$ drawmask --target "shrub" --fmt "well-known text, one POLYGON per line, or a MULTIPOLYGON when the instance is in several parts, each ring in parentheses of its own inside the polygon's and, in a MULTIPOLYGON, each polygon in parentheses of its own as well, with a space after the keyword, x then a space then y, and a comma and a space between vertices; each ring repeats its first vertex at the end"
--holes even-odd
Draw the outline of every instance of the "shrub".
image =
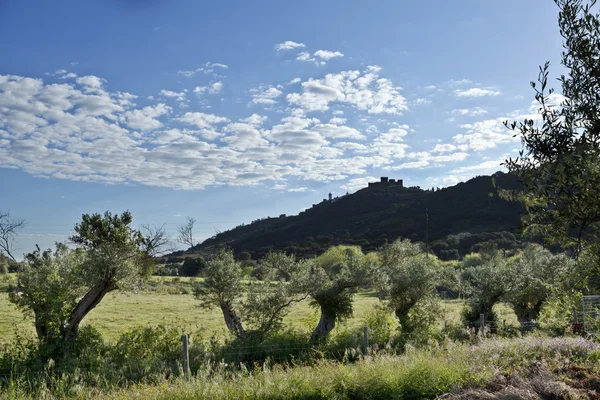
POLYGON ((377 306, 364 317, 364 324, 369 330, 369 343, 372 344, 385 345, 389 343, 393 334, 395 326, 394 319, 387 308, 377 306))

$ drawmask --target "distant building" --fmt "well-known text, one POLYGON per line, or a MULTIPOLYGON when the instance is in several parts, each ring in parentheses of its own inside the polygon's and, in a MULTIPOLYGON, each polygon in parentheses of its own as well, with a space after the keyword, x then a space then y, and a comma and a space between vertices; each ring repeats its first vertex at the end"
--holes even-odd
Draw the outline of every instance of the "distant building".
POLYGON ((332 199, 332 194, 330 191, 329 196, 329 200, 331 203, 332 199))
POLYGON ((403 187, 403 180, 401 179, 395 180, 397 179, 388 179, 388 177, 381 177, 379 182, 370 182, 368 183, 368 187, 375 187, 394 186, 403 187))

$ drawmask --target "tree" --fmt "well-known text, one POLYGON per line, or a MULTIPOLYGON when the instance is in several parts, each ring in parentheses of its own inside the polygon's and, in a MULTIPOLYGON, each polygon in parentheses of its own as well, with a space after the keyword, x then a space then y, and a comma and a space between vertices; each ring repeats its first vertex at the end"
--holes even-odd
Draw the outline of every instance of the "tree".
POLYGON ((201 257, 193 258, 187 257, 184 261, 180 269, 179 276, 194 277, 199 276, 202 271, 206 268, 206 261, 201 257))
POLYGON ((267 274, 263 282, 252 280, 248 286, 242 285, 243 273, 241 263, 235 259, 232 251, 227 249, 219 249, 207 264, 204 272, 205 280, 195 288, 194 294, 201 302, 202 307, 210 309, 217 307, 221 309, 228 330, 236 337, 240 339, 261 339, 270 332, 281 327, 282 320, 289 306, 308 297, 306 290, 306 278, 303 272, 307 270, 302 263, 297 263, 294 257, 279 253, 268 253, 262 265, 267 274), (271 285, 276 279, 276 274, 284 274, 289 280, 285 283, 281 282, 271 285), (252 328, 248 331, 244 325, 243 320, 252 328))
POLYGON ((178 234, 177 241, 181 243, 190 247, 190 248, 195 246, 196 242, 194 238, 194 227, 196 220, 191 217, 186 217, 186 223, 181 225, 177 227, 178 234))
POLYGON ((515 159, 509 158, 505 163, 509 170, 518 176, 523 185, 523 190, 507 195, 520 200, 527 210, 523 220, 527 229, 542 234, 549 240, 572 250, 573 254, 578 258, 586 248, 594 247, 596 254, 600 236, 600 102, 600 69, 597 64, 600 57, 600 25, 599 16, 591 11, 596 1, 587 2, 580 0, 554 0, 559 8, 559 29, 564 40, 561 64, 567 69, 567 74, 560 77, 563 97, 554 93, 548 86, 549 62, 539 69, 538 85, 532 82, 536 100, 539 104, 539 116, 519 122, 504 123, 521 138, 523 148, 515 159), (563 98, 558 106, 556 100, 563 98))
POLYGON ((242 271, 240 263, 236 261, 232 251, 224 249, 219 249, 207 263, 204 274, 205 278, 203 282, 194 288, 194 296, 200 300, 201 307, 208 309, 218 307, 221 309, 228 330, 237 337, 244 337, 246 333, 237 310, 242 301, 243 287, 241 280, 242 278, 242 271))
POLYGON ((439 280, 439 272, 436 267, 434 257, 428 257, 424 254, 420 245, 412 243, 408 240, 398 240, 383 247, 379 255, 382 265, 382 270, 385 274, 385 278, 382 282, 380 297, 385 300, 389 308, 393 311, 397 318, 403 334, 412 334, 420 327, 427 327, 432 325, 436 318, 435 309, 438 298, 436 287, 439 280))
POLYGON ((326 340, 331 331, 335 328, 337 322, 352 315, 354 291, 362 287, 366 287, 372 283, 376 276, 377 269, 377 263, 374 257, 364 255, 358 246, 337 246, 331 248, 310 264, 309 280, 311 287, 312 305, 320 309, 321 315, 318 323, 311 336, 311 341, 317 343, 326 340))
POLYGON ((55 251, 48 250, 42 252, 39 248, 26 256, 24 265, 18 273, 17 286, 12 289, 8 299, 25 312, 33 314, 40 344, 53 346, 55 352, 62 350, 67 353, 76 339, 81 321, 99 304, 107 293, 119 289, 124 290, 135 286, 150 275, 153 264, 153 255, 157 254, 164 243, 165 234, 162 230, 146 229, 146 235, 131 227, 132 215, 127 211, 119 215, 107 212, 103 215, 97 214, 84 214, 81 221, 75 225, 75 234, 69 239, 79 248, 71 250, 64 244, 58 244, 55 251))
POLYGON ((570 269, 570 259, 564 255, 554 255, 539 245, 529 244, 515 260, 509 261, 508 267, 510 271, 507 275, 507 293, 502 297, 505 302, 512 305, 519 321, 523 322, 537 320, 543 305, 556 289, 564 284, 570 269))
POLYGON ((13 246, 15 237, 25 226, 25 221, 21 219, 16 219, 11 217, 9 212, 4 212, 0 211, 0 254, 4 254, 16 262, 16 259, 13 253, 14 251, 13 246))
POLYGON ((507 282, 510 271, 507 261, 501 252, 496 251, 494 255, 488 255, 482 258, 484 263, 475 267, 470 267, 463 270, 462 277, 463 281, 470 286, 470 296, 467 301, 467 306, 464 311, 463 317, 472 324, 477 324, 482 313, 486 321, 496 321, 496 316, 493 310, 494 305, 498 303, 507 292, 507 282))

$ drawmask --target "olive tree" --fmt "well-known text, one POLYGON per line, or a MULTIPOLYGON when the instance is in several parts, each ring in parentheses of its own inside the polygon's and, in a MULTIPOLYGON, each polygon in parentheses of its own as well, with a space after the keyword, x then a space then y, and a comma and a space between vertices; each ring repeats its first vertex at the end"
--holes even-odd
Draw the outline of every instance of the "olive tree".
POLYGON ((519 321, 526 321, 537 320, 543 305, 554 291, 562 287, 565 283, 571 269, 571 260, 563 254, 555 255, 541 246, 534 244, 529 244, 518 257, 508 263, 509 272, 506 277, 507 291, 503 297, 503 301, 512 305, 519 321))
POLYGON ((558 79, 562 87, 562 96, 554 94, 552 89, 548 89, 549 62, 540 68, 538 83, 531 82, 539 108, 539 114, 534 118, 505 124, 521 139, 523 148, 517 158, 509 158, 505 163, 509 170, 518 176, 523 185, 523 190, 508 195, 520 200, 527 210, 523 217, 526 228, 542 234, 548 239, 570 249, 577 258, 587 248, 592 247, 597 255, 600 230, 600 129, 600 69, 597 64, 600 57, 600 20, 598 15, 591 12, 596 1, 570 0, 554 0, 559 8, 559 29, 564 41, 561 62, 567 73, 558 79), (564 99, 557 105, 557 99, 564 99))
POLYGON ((378 267, 375 258, 363 254, 359 247, 353 246, 335 246, 310 263, 308 275, 312 304, 320 310, 321 315, 318 323, 311 336, 311 341, 317 343, 325 340, 334 328, 337 322, 352 315, 354 293, 360 288, 365 288, 374 284, 378 267))
POLYGON ((494 305, 498 303, 507 292, 507 281, 510 271, 507 260, 501 252, 497 252, 492 256, 486 257, 486 261, 482 264, 475 267, 470 267, 463 270, 462 277, 463 281, 470 286, 470 296, 467 301, 463 316, 470 323, 476 325, 482 313, 486 321, 496 321, 497 319, 493 309, 494 305))
POLYGON ((412 243, 408 240, 398 240, 385 246, 380 250, 379 257, 381 261, 384 279, 382 281, 380 296, 394 313, 398 320, 402 333, 410 335, 420 328, 426 328, 432 326, 435 321, 437 314, 438 297, 436 288, 439 281, 440 271, 437 266, 434 257, 427 257, 419 244, 412 243))
POLYGON ((164 231, 146 228, 144 233, 131 227, 133 219, 128 211, 118 215, 107 212, 103 215, 97 214, 84 214, 81 221, 75 225, 75 234, 69 239, 78 248, 70 250, 65 244, 57 244, 55 251, 38 249, 26 256, 24 264, 18 272, 16 286, 11 288, 9 300, 25 312, 33 314, 40 343, 68 349, 76 340, 80 324, 85 317, 99 304, 108 293, 119 289, 124 290, 134 287, 150 275, 153 264, 153 256, 166 242, 164 231))
POLYGON ((282 253, 271 253, 267 254, 261 264, 265 271, 265 277, 262 282, 257 280, 252 280, 247 284, 242 283, 244 276, 242 267, 240 262, 236 260, 232 251, 227 249, 219 249, 207 263, 204 273, 205 280, 195 288, 194 294, 200 301, 202 307, 209 309, 217 307, 221 309, 228 330, 236 337, 240 339, 261 339, 270 332, 279 329, 290 306, 295 302, 301 301, 308 296, 306 289, 306 268, 304 262, 297 262, 293 256, 288 256, 282 253), (286 276, 284 281, 277 281, 280 275, 286 276))

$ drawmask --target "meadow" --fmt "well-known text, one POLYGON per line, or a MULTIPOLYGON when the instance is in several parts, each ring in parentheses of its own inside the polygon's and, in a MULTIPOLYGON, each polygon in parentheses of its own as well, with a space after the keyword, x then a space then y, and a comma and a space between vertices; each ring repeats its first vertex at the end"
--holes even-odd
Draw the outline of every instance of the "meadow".
MULTIPOLYGON (((135 292, 116 292, 108 295, 88 316, 82 325, 91 325, 98 329, 105 339, 110 341, 118 338, 121 334, 134 327, 163 325, 179 327, 188 332, 205 337, 227 335, 222 313, 217 309, 208 310, 200 307, 197 299, 192 295, 193 285, 201 282, 203 278, 171 277, 152 277, 146 285, 135 292)), ((11 273, 0 283, 0 344, 10 342, 15 336, 15 331, 31 336, 35 334, 32 319, 24 314, 8 301, 7 285, 17 278, 11 273)), ((365 316, 381 303, 373 292, 360 292, 355 295, 353 316, 339 326, 351 329, 363 326, 365 316)), ((318 312, 306 301, 292 305, 289 313, 284 320, 285 325, 292 328, 313 329, 318 320, 318 312)), ((439 317, 439 324, 460 322, 460 315, 464 302, 460 300, 447 300, 442 302, 443 311, 439 317)), ((497 310, 507 324, 517 326, 517 319, 511 309, 503 304, 498 304, 497 310)))

